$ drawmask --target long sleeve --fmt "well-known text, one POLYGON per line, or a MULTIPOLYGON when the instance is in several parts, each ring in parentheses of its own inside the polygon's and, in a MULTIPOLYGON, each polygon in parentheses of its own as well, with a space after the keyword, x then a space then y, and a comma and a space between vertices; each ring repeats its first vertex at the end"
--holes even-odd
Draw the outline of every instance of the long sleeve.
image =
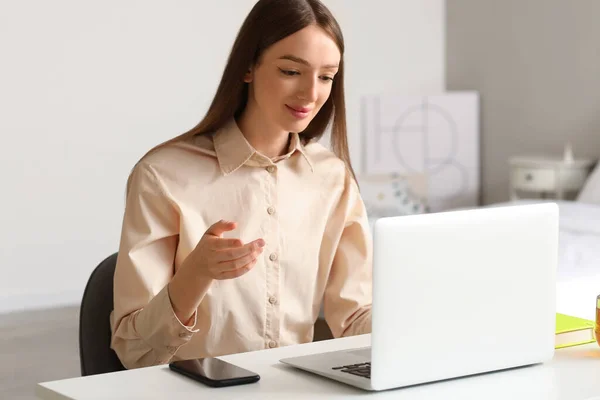
POLYGON ((334 337, 349 336, 371 332, 372 276, 372 244, 368 220, 365 207, 355 182, 348 174, 345 184, 345 188, 336 212, 343 221, 343 226, 333 261, 324 296, 324 315, 334 337))
POLYGON ((112 339, 111 345, 126 368, 134 368, 167 363, 181 346, 188 342, 196 331, 192 328, 196 323, 196 313, 192 319, 192 327, 188 327, 181 323, 172 309, 167 286, 174 274, 174 260, 177 247, 179 230, 179 214, 178 209, 161 185, 159 179, 150 165, 138 164, 132 173, 129 192, 127 196, 120 244, 114 280, 114 308, 111 318, 112 339))

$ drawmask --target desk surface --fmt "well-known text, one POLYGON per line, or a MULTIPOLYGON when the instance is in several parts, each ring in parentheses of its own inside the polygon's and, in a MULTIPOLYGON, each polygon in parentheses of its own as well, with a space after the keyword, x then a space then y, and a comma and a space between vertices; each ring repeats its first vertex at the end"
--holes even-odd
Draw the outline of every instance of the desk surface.
POLYGON ((127 371, 41 383, 36 386, 36 395, 43 399, 52 400, 76 399, 196 399, 200 398, 221 399, 326 399, 345 399, 369 396, 382 399, 401 398, 405 400, 455 398, 465 399, 516 400, 520 399, 535 400, 600 400, 600 347, 594 344, 557 350, 552 361, 545 364, 406 388, 374 393, 367 392, 280 364, 279 359, 286 357, 365 346, 370 346, 370 334, 352 337, 227 356, 220 358, 261 374, 261 379, 258 383, 226 388, 210 388, 169 370, 167 366, 150 367, 127 371))

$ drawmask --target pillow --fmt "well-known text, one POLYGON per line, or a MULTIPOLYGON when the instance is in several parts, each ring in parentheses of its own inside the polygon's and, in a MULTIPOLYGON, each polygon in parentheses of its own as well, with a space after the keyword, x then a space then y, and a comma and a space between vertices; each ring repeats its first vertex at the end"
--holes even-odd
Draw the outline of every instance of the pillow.
POLYGON ((594 169, 590 175, 587 179, 582 189, 576 198, 577 202, 593 204, 600 204, 600 162, 594 169))
POLYGON ((424 193, 426 188, 424 176, 419 174, 408 176, 393 173, 389 174, 364 174, 357 177, 360 188, 361 196, 365 204, 367 210, 367 214, 370 220, 384 217, 408 215, 425 213, 429 211, 427 203, 424 198, 424 193))

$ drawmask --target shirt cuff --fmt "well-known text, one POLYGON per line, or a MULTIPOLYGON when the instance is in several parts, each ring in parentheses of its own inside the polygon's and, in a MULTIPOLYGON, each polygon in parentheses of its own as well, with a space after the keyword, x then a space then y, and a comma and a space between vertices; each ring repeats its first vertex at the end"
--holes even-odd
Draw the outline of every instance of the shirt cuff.
POLYGON ((193 325, 189 327, 183 324, 177 317, 173 309, 168 292, 168 284, 136 315, 135 326, 136 330, 139 335, 157 354, 159 360, 169 360, 177 351, 181 346, 189 342, 194 334, 200 329, 194 329, 197 318, 196 312, 194 312, 193 321, 193 325))
POLYGON ((190 326, 183 324, 177 316, 173 308, 168 291, 168 284, 163 290, 166 294, 168 305, 169 310, 176 324, 185 329, 192 334, 198 332, 200 329, 194 329, 197 322, 197 311, 195 310, 192 317, 189 320, 193 322, 190 326))

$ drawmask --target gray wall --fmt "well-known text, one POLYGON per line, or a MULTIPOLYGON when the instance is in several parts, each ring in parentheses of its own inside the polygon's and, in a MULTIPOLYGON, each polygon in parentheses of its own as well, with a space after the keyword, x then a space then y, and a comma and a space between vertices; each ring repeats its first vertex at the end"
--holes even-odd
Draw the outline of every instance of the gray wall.
POLYGON ((600 1, 594 0, 447 0, 447 14, 446 81, 448 90, 478 90, 481 96, 481 158, 482 204, 508 200, 508 157, 518 154, 537 154, 561 156, 566 141, 572 141, 575 156, 600 157, 600 1))

